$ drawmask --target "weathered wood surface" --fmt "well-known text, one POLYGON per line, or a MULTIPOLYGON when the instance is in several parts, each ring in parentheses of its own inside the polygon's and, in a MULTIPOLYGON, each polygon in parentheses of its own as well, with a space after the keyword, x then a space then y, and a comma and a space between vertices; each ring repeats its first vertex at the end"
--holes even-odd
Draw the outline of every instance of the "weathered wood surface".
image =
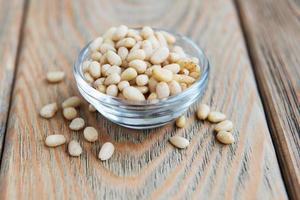
POLYGON ((6 128, 8 109, 9 111, 9 104, 11 97, 12 86, 16 63, 17 57, 17 51, 20 39, 20 35, 22 20, 24 4, 24 0, 11 0, 13 1, 0 0, 0 156, 1 158, 2 146, 6 128))
POLYGON ((299 19, 300 15, 300 6, 299 1, 289 0, 238 0, 241 16, 253 63, 253 67, 257 78, 258 84, 271 130, 272 137, 289 194, 292 199, 300 199, 300 65, 300 23, 299 19))
POLYGON ((0 199, 159 199, 287 199, 287 196, 262 108, 237 15, 233 2, 229 0, 159 1, 89 1, 34 1, 30 1, 24 32, 24 40, 20 54, 20 59, 13 96, 0 173, 0 199), (159 128, 142 131, 132 130, 120 127, 99 116, 89 113, 86 105, 81 107, 80 114, 91 125, 96 126, 101 133, 99 142, 92 144, 83 141, 82 132, 73 132, 68 129, 68 122, 63 119, 60 112, 51 120, 40 119, 37 112, 41 106, 52 101, 62 102, 64 98, 77 93, 72 76, 71 66, 79 50, 85 43, 110 26, 123 23, 134 27, 144 24, 172 29, 189 36, 204 48, 211 61, 210 81, 204 97, 202 101, 211 105, 213 109, 225 112, 236 125, 234 133, 237 142, 231 146, 224 146, 216 142, 211 124, 196 121, 192 107, 188 114, 188 124, 186 129, 176 129, 172 124, 159 128), (79 158, 70 158, 66 152, 66 146, 50 149, 44 146, 45 136, 58 132, 69 138, 79 139, 84 149, 83 155, 79 158), (46 72, 51 69, 64 69, 67 73, 67 78, 63 83, 56 85, 48 85, 44 78, 46 72), (100 162, 96 156, 100 147, 105 141, 111 141, 117 147, 114 155, 108 162, 100 162), (173 148, 168 142, 168 138, 174 134, 183 135, 191 141, 189 148, 181 151, 173 148))

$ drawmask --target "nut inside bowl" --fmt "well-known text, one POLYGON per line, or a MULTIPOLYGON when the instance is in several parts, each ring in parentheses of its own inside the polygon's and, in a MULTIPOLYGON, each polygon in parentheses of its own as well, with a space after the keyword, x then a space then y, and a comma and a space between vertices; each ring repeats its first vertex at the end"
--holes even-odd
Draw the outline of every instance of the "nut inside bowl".
MULTIPOLYGON (((90 48, 91 42, 86 45, 80 52, 78 57, 73 67, 73 72, 79 91, 84 98, 91 104, 104 116, 108 119, 122 126, 135 129, 143 129, 161 126, 171 121, 181 115, 196 101, 202 96, 208 79, 209 67, 209 62, 202 49, 199 48, 193 41, 186 37, 173 32, 167 31, 175 36, 176 40, 175 45, 180 45, 189 56, 197 57, 199 60, 199 65, 201 69, 201 75, 190 87, 180 93, 170 97, 163 99, 147 100, 138 102, 126 100, 110 96, 100 92, 94 88, 85 80, 82 68, 82 63, 87 59, 90 52, 90 48)), ((139 27, 135 30, 141 30, 139 27)), ((154 29, 158 31, 163 29, 154 29)))

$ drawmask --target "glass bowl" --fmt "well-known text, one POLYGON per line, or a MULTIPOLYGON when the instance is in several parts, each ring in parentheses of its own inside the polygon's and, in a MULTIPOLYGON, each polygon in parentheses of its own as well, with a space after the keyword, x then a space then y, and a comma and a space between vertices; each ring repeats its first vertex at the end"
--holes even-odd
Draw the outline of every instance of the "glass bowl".
MULTIPOLYGON (((109 96, 98 91, 88 84, 85 80, 82 69, 82 63, 88 58, 90 42, 81 50, 77 59, 73 67, 73 72, 76 82, 79 91, 83 97, 85 99, 91 104, 105 117, 115 123, 125 127, 136 129, 144 129, 158 127, 163 125, 173 120, 184 113, 189 107, 201 97, 205 89, 206 84, 208 80, 209 66, 209 62, 202 49, 199 48, 193 41, 186 37, 173 32, 167 31, 176 37, 176 41, 175 45, 180 45, 189 56, 197 57, 199 60, 199 65, 201 69, 201 75, 189 88, 178 94, 164 99, 160 99, 155 101, 147 100, 140 102, 133 102, 128 100, 124 100, 116 97, 109 96)), ((160 28, 155 30, 161 30, 160 28)))

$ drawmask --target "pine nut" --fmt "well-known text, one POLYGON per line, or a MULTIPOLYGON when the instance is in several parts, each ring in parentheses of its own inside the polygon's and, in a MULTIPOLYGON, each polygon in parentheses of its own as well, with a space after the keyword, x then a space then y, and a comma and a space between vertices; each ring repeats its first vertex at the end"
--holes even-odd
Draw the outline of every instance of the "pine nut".
POLYGON ((147 100, 152 100, 157 99, 157 94, 154 92, 153 92, 148 96, 147 100))
POLYGON ((118 94, 118 87, 115 85, 109 85, 106 90, 106 94, 110 96, 116 97, 118 94))
POLYGON ((151 42, 147 40, 144 40, 142 43, 142 49, 144 50, 145 54, 146 57, 144 58, 148 60, 148 58, 149 60, 152 54, 153 54, 153 50, 151 42))
POLYGON ((156 86, 158 82, 152 77, 151 77, 148 82, 148 85, 150 92, 155 92, 156 90, 156 86))
POLYGON ((105 78, 103 77, 101 78, 100 78, 94 81, 93 85, 96 89, 99 85, 103 85, 105 80, 105 78))
POLYGON ((131 48, 136 44, 136 40, 132 38, 125 38, 117 42, 116 47, 118 48, 122 47, 131 48))
POLYGON ((78 107, 81 103, 81 102, 80 98, 76 96, 74 96, 67 98, 62 104, 62 108, 71 107, 78 107))
POLYGON ((180 128, 183 128, 185 125, 186 124, 186 120, 185 116, 180 116, 180 117, 176 119, 176 126, 180 128))
POLYGON ((112 38, 114 33, 116 32, 117 28, 115 27, 110 27, 103 35, 102 37, 105 39, 111 39, 112 38))
POLYGON ((112 66, 105 71, 105 75, 108 76, 114 73, 121 75, 122 69, 118 66, 114 65, 112 66))
POLYGON ((56 147, 62 145, 66 142, 66 139, 64 135, 54 134, 56 135, 50 135, 46 137, 45 144, 49 147, 56 147))
POLYGON ((181 68, 185 68, 189 70, 192 70, 198 65, 191 60, 192 59, 187 58, 183 58, 178 61, 177 62, 180 66, 181 68))
POLYGON ((129 81, 133 79, 137 76, 137 71, 133 68, 128 68, 124 70, 121 75, 121 80, 125 80, 129 81))
POLYGON ((143 94, 136 88, 131 86, 124 88, 122 93, 125 98, 129 100, 136 101, 141 101, 145 100, 145 98, 143 94))
POLYGON ((209 122, 210 120, 210 122, 215 123, 223 121, 226 119, 226 115, 220 112, 216 111, 213 111, 209 112, 209 113, 207 118, 209 122))
POLYGON ((89 72, 93 78, 99 78, 101 75, 101 70, 100 63, 96 62, 98 61, 93 61, 89 66, 89 72))
POLYGON ((173 73, 170 71, 166 69, 162 69, 157 68, 153 69, 152 74, 152 76, 158 81, 162 81, 167 82, 171 81, 173 77, 173 73))
POLYGON ((129 62, 128 66, 133 68, 140 74, 145 72, 147 68, 147 64, 142 60, 136 60, 138 59, 134 60, 133 60, 129 62))
POLYGON ((99 153, 98 158, 103 161, 107 160, 113 155, 114 151, 114 149, 115 149, 113 144, 109 142, 107 142, 103 144, 101 148, 99 153))
POLYGON ((189 70, 185 69, 183 69, 182 68, 181 73, 188 76, 189 74, 189 70))
POLYGON ((122 62, 121 58, 113 51, 109 50, 106 54, 106 56, 108 61, 111 65, 115 65, 120 66, 122 62))
MULTIPOLYGON (((138 41, 130 50, 130 52, 136 51, 137 50, 141 48, 142 42, 143 41, 138 41)), ((144 51, 144 53, 145 53, 145 52, 144 51)))
POLYGON ((221 131, 231 131, 233 129, 233 125, 232 121, 228 120, 223 120, 225 121, 220 122, 215 126, 214 130, 218 132, 221 131))
POLYGON ((189 75, 189 76, 195 78, 193 79, 198 79, 200 75, 198 72, 191 72, 189 75))
POLYGON ((173 63, 178 61, 181 57, 179 54, 174 52, 170 52, 169 57, 168 56, 169 61, 173 63))
POLYGON ((176 64, 169 64, 164 66, 163 69, 166 69, 174 73, 175 74, 177 74, 180 70, 180 66, 179 65, 175 63, 176 64))
POLYGON ((210 107, 208 105, 204 104, 200 104, 197 110, 197 115, 198 119, 203 120, 205 120, 208 116, 210 111, 210 107))
POLYGON ((68 151, 70 155, 76 157, 80 156, 82 152, 82 148, 78 142, 74 140, 73 140, 69 142, 68 147, 68 151))
POLYGON ((174 136, 169 139, 169 140, 171 144, 178 148, 183 149, 187 147, 188 147, 189 143, 189 142, 186 138, 179 136, 174 136))
POLYGON ((127 81, 122 81, 118 83, 118 89, 122 92, 123 89, 130 86, 129 82, 127 81))
POLYGON ((180 83, 182 83, 191 84, 195 82, 195 79, 192 77, 182 74, 173 74, 173 79, 180 83))
POLYGON ((157 49, 153 54, 150 59, 151 63, 155 64, 159 64, 162 63, 168 58, 169 54, 169 49, 166 47, 161 47, 157 49))
POLYGON ((139 49, 132 51, 128 54, 127 61, 129 62, 133 60, 144 60, 146 57, 145 51, 142 49, 139 49))
POLYGON ((68 120, 72 120, 72 119, 76 118, 77 114, 77 112, 75 108, 71 107, 68 107, 63 109, 63 114, 64 118, 68 120))
POLYGON ((97 88, 97 90, 101 92, 102 93, 106 93, 106 86, 104 85, 98 85, 97 88))
POLYGON ((89 60, 85 61, 82 63, 82 70, 83 72, 87 72, 89 70, 89 66, 91 62, 92 61, 87 61, 89 60))
POLYGON ((152 76, 153 70, 157 68, 160 69, 161 69, 161 66, 159 65, 152 65, 152 66, 146 69, 145 74, 149 76, 149 77, 152 76))
POLYGON ((91 42, 89 49, 90 47, 91 51, 99 51, 100 49, 100 47, 103 41, 103 38, 101 37, 96 38, 92 43, 91 42))
POLYGON ((98 140, 98 132, 95 128, 90 126, 91 127, 86 127, 83 132, 84 136, 85 139, 90 142, 94 142, 98 140))
POLYGON ((145 94, 149 91, 148 87, 144 86, 135 86, 135 88, 136 88, 143 94, 145 94))
POLYGON ((85 72, 84 75, 85 78, 88 83, 92 84, 94 82, 94 78, 91 76, 89 72, 85 72))
POLYGON ((167 47, 168 45, 166 40, 164 36, 161 32, 156 32, 155 35, 161 47, 163 46, 167 47))
POLYGON ((70 124, 69 127, 72 131, 73 130, 77 131, 82 129, 85 125, 85 123, 83 119, 79 117, 74 119, 73 119, 70 124))
POLYGON ((182 91, 186 90, 188 87, 189 86, 185 83, 180 83, 180 84, 182 91))
POLYGON ((57 103, 52 103, 48 104, 42 107, 40 111, 40 116, 44 118, 52 118, 56 113, 58 109, 57 103))
POLYGON ((174 46, 172 52, 174 52, 180 55, 181 58, 185 58, 186 56, 186 55, 183 49, 181 48, 183 47, 178 46, 174 46))
POLYGON ((48 82, 52 83, 56 83, 60 82, 64 79, 65 75, 66 74, 62 71, 52 71, 47 73, 47 78, 48 82))
POLYGON ((127 48, 123 47, 121 47, 118 49, 118 53, 119 57, 123 60, 126 60, 129 52, 127 48))
POLYGON ((165 31, 161 31, 161 32, 165 38, 168 44, 174 44, 176 42, 176 38, 171 34, 165 31))
POLYGON ((139 86, 143 86, 147 85, 149 80, 148 76, 143 74, 144 75, 138 75, 136 78, 136 84, 139 86))
MULTIPOLYGON (((111 44, 105 43, 101 45, 100 50, 101 53, 104 54, 109 51, 111 51, 115 52, 116 50, 111 44)), ((104 55, 101 57, 104 58, 104 55)))
POLYGON ((148 26, 144 26, 141 31, 140 35, 145 39, 146 39, 153 35, 154 33, 154 32, 152 28, 148 26))
POLYGON ((153 49, 156 49, 160 47, 160 44, 156 37, 153 35, 151 36, 146 40, 150 41, 151 44, 153 49))
POLYGON ((177 81, 172 80, 172 81, 168 83, 169 89, 170 89, 170 93, 171 95, 175 95, 183 91, 182 90, 182 89, 180 85, 177 81))
POLYGON ((100 52, 96 51, 91 54, 91 59, 95 61, 99 61, 98 62, 101 60, 102 54, 100 52))
POLYGON ((170 95, 170 91, 167 83, 163 82, 159 82, 156 86, 156 93, 159 99, 162 99, 168 97, 170 95))
POLYGON ((224 144, 230 144, 234 143, 235 140, 231 133, 226 131, 219 131, 216 136, 216 137, 218 140, 220 142, 224 144))
POLYGON ((89 104, 89 106, 88 110, 91 112, 96 112, 97 111, 95 107, 93 105, 89 104))
POLYGON ((121 78, 119 74, 115 73, 114 73, 110 75, 105 79, 104 85, 105 83, 105 85, 118 84, 121 80, 121 78))
POLYGON ((118 27, 112 36, 112 40, 117 41, 123 38, 127 35, 128 27, 124 25, 122 25, 118 27))

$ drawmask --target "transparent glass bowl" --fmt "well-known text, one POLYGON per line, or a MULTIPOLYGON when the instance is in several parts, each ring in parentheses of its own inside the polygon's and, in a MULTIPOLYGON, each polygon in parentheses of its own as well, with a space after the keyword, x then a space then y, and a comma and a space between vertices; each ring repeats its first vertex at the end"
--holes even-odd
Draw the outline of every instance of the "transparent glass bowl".
POLYGON ((188 55, 198 58, 201 71, 201 76, 188 88, 182 92, 176 95, 168 97, 168 98, 155 101, 148 100, 141 102, 133 102, 106 95, 96 90, 86 82, 83 75, 82 66, 83 61, 87 60, 89 53, 89 46, 91 43, 87 44, 80 52, 78 57, 73 67, 73 72, 79 91, 84 98, 91 104, 105 117, 115 123, 125 127, 136 129, 142 129, 158 127, 163 125, 173 120, 184 113, 190 106, 202 96, 208 79, 209 67, 209 62, 202 49, 199 48, 193 41, 186 37, 172 32, 171 32, 176 38, 176 45, 180 45, 188 55))

